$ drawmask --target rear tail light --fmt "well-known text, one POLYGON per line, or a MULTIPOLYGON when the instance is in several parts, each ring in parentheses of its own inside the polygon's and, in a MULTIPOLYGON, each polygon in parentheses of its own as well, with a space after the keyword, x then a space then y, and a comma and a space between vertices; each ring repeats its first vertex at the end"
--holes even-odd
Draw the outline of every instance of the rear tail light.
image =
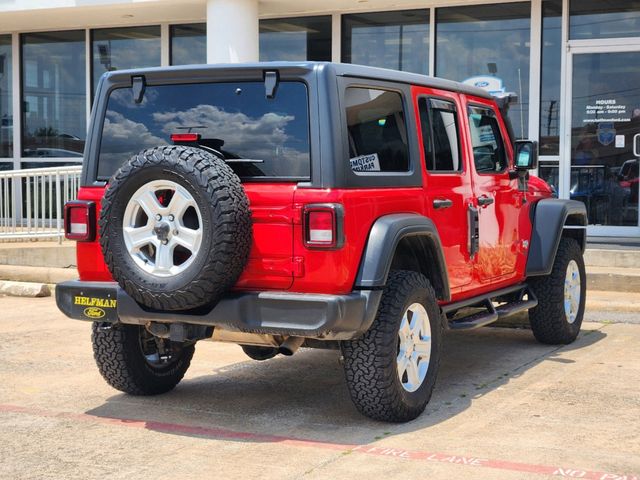
POLYGON ((174 143, 191 143, 199 141, 202 136, 198 133, 175 133, 170 135, 171 141, 174 143))
POLYGON ((343 210, 341 205, 337 204, 314 204, 305 206, 303 215, 304 239, 305 246, 309 248, 322 249, 337 249, 342 247, 343 243, 343 210))
POLYGON ((70 240, 83 241, 94 241, 96 234, 96 211, 94 202, 84 201, 72 201, 66 203, 64 209, 64 219, 65 237, 70 240))

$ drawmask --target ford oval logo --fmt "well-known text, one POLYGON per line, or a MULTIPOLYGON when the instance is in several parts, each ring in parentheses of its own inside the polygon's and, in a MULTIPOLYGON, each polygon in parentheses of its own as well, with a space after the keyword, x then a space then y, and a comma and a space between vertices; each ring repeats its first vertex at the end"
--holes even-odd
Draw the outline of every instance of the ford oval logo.
POLYGON ((476 88, 477 87, 479 87, 481 88, 489 86, 489 82, 485 81, 479 81, 475 83, 476 88))
POLYGON ((84 310, 84 315, 89 318, 94 319, 99 319, 105 316, 105 312, 103 309, 96 307, 89 307, 84 310))

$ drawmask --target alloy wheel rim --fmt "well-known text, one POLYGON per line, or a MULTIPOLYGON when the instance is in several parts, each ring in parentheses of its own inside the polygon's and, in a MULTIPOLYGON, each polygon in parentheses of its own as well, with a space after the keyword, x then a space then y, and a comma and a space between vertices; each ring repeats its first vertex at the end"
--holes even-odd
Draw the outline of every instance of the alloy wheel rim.
POLYGON ((429 366, 431 354, 431 331, 429 317, 423 305, 415 303, 408 307, 402 318, 398 334, 399 340, 397 362, 397 370, 400 381, 404 390, 411 392, 418 390, 425 380, 429 366))
POLYGON ((182 186, 175 182, 167 180, 154 180, 142 186, 133 194, 126 207, 123 220, 123 237, 127 251, 136 264, 145 272, 158 277, 168 277, 180 274, 190 266, 200 251, 203 236, 202 215, 193 196, 182 186))
POLYGON ((579 269, 576 260, 572 260, 568 263, 564 284, 564 308, 566 318, 569 324, 573 324, 576 320, 581 300, 581 279, 579 269))

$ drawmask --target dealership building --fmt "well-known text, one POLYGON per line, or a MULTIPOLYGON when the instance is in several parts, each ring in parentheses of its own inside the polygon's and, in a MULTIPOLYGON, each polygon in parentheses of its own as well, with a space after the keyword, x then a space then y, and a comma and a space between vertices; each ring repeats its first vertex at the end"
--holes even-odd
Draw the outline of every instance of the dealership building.
POLYGON ((495 91, 516 93, 521 101, 508 112, 516 137, 537 140, 540 146, 539 174, 554 187, 559 197, 578 199, 586 203, 590 218, 589 235, 599 237, 640 237, 638 159, 634 153, 634 137, 640 133, 640 0, 534 0, 528 1, 392 0, 171 0, 7 0, 0 2, 0 170, 81 164, 93 94, 99 77, 106 71, 138 67, 279 60, 348 62, 432 75, 482 86, 495 91))

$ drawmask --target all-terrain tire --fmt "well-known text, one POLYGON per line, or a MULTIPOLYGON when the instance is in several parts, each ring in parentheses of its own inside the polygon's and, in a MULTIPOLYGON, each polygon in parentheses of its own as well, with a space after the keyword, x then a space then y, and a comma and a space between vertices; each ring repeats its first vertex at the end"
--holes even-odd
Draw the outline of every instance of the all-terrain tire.
POLYGON ((92 329, 92 342, 95 361, 102 376, 112 387, 125 393, 133 395, 153 395, 165 393, 173 389, 181 380, 189 367, 195 348, 194 344, 184 346, 172 345, 175 351, 175 357, 165 365, 153 365, 145 358, 140 341, 144 327, 132 325, 111 325, 94 322, 92 329))
POLYGON ((256 346, 248 345, 241 345, 244 352, 248 357, 254 360, 261 361, 269 360, 274 357, 278 354, 278 349, 273 347, 256 346))
POLYGON ((586 297, 586 279, 585 266, 582 251, 576 240, 569 238, 562 238, 559 245, 552 271, 549 275, 541 277, 534 277, 529 280, 529 285, 538 300, 538 305, 529 311, 529 320, 535 338, 540 342, 546 344, 568 344, 573 342, 578 336, 583 319, 586 297), (575 320, 571 322, 565 310, 565 281, 568 268, 571 262, 575 262, 580 276, 580 298, 575 320))
POLYGON ((248 200, 238 177, 224 161, 203 149, 181 146, 169 146, 146 149, 126 162, 111 178, 103 199, 99 222, 101 246, 105 261, 113 277, 126 292, 139 303, 156 310, 182 311, 214 305, 226 290, 234 285, 246 265, 252 241, 251 217, 248 200), (190 265, 183 271, 170 276, 160 277, 143 270, 134 260, 127 250, 123 234, 124 216, 128 203, 136 191, 153 180, 169 180, 185 188, 194 199, 201 213, 203 234, 200 248, 190 265))
POLYGON ((341 346, 344 359, 344 367, 348 388, 353 402, 361 413, 373 419, 391 422, 405 422, 416 418, 422 413, 431 397, 435 383, 439 366, 443 332, 443 317, 437 302, 434 290, 426 277, 418 273, 410 271, 397 270, 391 271, 381 301, 377 315, 370 329, 361 337, 355 340, 342 342, 341 346), (428 314, 431 331, 431 354, 426 376, 417 391, 410 392, 403 388, 398 372, 397 360, 399 352, 399 330, 403 315, 413 303, 420 303, 428 314))

